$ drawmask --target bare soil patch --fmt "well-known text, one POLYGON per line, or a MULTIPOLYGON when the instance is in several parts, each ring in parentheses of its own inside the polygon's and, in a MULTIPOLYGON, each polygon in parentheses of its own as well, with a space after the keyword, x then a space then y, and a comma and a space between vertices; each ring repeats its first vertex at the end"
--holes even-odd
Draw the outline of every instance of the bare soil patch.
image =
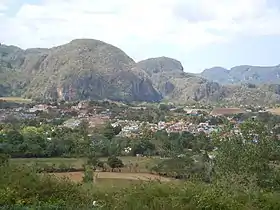
POLYGON ((246 113, 246 111, 242 109, 238 108, 214 108, 211 112, 210 114, 213 115, 229 115, 242 113, 246 113))
POLYGON ((268 109, 268 113, 269 112, 276 115, 280 115, 280 108, 275 108, 273 109, 268 109))

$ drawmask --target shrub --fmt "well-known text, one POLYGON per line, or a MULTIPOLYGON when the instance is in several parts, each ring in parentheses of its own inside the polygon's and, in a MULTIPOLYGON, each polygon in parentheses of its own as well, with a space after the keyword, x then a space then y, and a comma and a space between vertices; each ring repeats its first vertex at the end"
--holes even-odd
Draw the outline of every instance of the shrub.
POLYGON ((5 165, 7 165, 9 161, 9 155, 2 153, 0 153, 0 166, 5 165))
POLYGON ((30 169, 22 167, 7 166, 0 168, 0 206, 30 206, 34 205, 38 206, 43 205, 55 205, 61 208, 68 209, 72 209, 72 207, 83 207, 88 206, 92 204, 92 199, 85 190, 74 183, 68 180, 64 180, 58 179, 53 176, 47 175, 39 175, 30 169))
POLYGON ((113 188, 97 190, 96 187, 86 190, 83 184, 76 184, 67 180, 58 179, 53 176, 43 175, 39 175, 28 169, 23 167, 2 166, 0 169, 0 205, 1 209, 9 209, 13 210, 20 209, 86 209, 93 209, 108 210, 112 209, 119 210, 156 210, 160 209, 164 210, 209 209, 245 209, 280 209, 279 193, 262 191, 257 188, 248 188, 239 183, 233 185, 232 183, 222 182, 207 184, 199 182, 184 182, 180 181, 167 183, 150 182, 131 185, 128 187, 115 190, 113 188), (94 208, 92 204, 95 200, 100 207, 94 208))
POLYGON ((120 168, 124 166, 124 165, 121 159, 118 158, 114 156, 112 156, 108 158, 108 165, 112 168, 120 168))
POLYGON ((84 167, 84 171, 83 182, 87 183, 89 182, 93 182, 93 178, 94 174, 93 169, 92 170, 91 166, 85 165, 84 167))

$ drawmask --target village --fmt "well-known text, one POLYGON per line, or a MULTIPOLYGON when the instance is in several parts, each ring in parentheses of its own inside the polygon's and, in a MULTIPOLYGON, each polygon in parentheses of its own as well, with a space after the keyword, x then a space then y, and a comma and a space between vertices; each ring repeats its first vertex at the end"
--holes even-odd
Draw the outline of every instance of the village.
POLYGON ((117 135, 124 137, 136 137, 142 134, 144 129, 152 130, 152 132, 161 131, 166 131, 167 133, 188 132, 195 134, 203 132, 207 135, 220 130, 224 127, 224 123, 213 123, 211 119, 222 117, 234 124, 234 131, 238 133, 238 127, 241 121, 232 117, 235 115, 249 113, 265 113, 271 110, 266 107, 256 107, 253 111, 251 107, 232 108, 223 108, 201 109, 194 106, 184 106, 177 107, 173 105, 167 108, 163 119, 157 121, 151 122, 143 120, 133 119, 127 119, 125 115, 129 110, 133 112, 140 111, 143 115, 147 112, 148 106, 131 106, 117 105, 111 102, 104 105, 95 103, 92 104, 87 101, 82 101, 74 104, 67 104, 63 105, 59 104, 45 104, 41 103, 32 105, 7 108, 5 109, 0 109, 0 122, 4 122, 8 119, 26 120, 27 119, 36 119, 40 118, 50 122, 55 120, 62 121, 61 127, 75 128, 84 120, 88 122, 90 127, 92 128, 109 123, 114 127, 119 126, 122 128, 120 133, 117 135), (180 114, 175 111, 179 109, 181 110, 180 114), (198 119, 203 119, 199 121, 192 119, 198 119), (172 115, 171 119, 167 118, 172 115), (116 113, 116 106, 118 111, 116 113))

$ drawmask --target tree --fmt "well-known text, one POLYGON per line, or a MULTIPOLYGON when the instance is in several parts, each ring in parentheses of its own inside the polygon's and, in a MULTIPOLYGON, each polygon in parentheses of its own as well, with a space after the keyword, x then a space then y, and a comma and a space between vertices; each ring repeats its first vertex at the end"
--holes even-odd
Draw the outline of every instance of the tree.
POLYGON ((114 133, 114 135, 118 135, 122 130, 122 127, 119 125, 115 127, 113 127, 114 133))
POLYGON ((87 183, 89 182, 93 182, 94 178, 94 173, 92 167, 88 165, 85 165, 84 167, 84 171, 83 182, 87 183))
POLYGON ((15 145, 22 144, 24 140, 23 137, 20 132, 14 129, 10 129, 12 130, 8 130, 6 133, 6 138, 8 143, 11 144, 15 145))
POLYGON ((112 169, 119 168, 123 167, 124 165, 121 159, 120 159, 115 156, 110 156, 108 159, 108 164, 112 169))
POLYGON ((210 140, 205 133, 201 132, 199 134, 195 136, 195 141, 193 147, 197 147, 200 150, 204 150, 209 151, 213 150, 213 146, 210 141, 210 140))
POLYGON ((194 144, 195 138, 194 134, 193 134, 189 132, 182 132, 181 136, 180 136, 182 144, 182 147, 185 148, 190 149, 192 148, 194 144))
POLYGON ((87 165, 93 166, 94 167, 98 166, 99 160, 94 154, 92 154, 88 156, 87 161, 87 165))
POLYGON ((2 153, 0 153, 0 166, 6 165, 8 163, 9 159, 9 155, 2 153))
POLYGON ((155 146, 152 142, 147 140, 142 139, 134 145, 133 149, 133 153, 134 155, 138 154, 147 155, 151 155, 151 153, 155 150, 155 146))
POLYGON ((102 132, 102 133, 107 139, 111 140, 116 134, 117 130, 115 130, 113 126, 109 123, 107 123, 105 127, 102 132))
POLYGON ((194 156, 190 153, 187 153, 183 155, 185 156, 179 157, 173 157, 173 158, 161 161, 157 166, 152 169, 161 175, 165 175, 180 179, 192 179, 207 180, 208 170, 206 162, 209 161, 202 156, 204 155, 198 155, 194 156))
POLYGON ((88 121, 84 120, 82 120, 79 125, 78 128, 78 130, 83 136, 87 136, 88 135, 88 131, 89 125, 88 121))
POLYGON ((233 182, 237 182, 236 177, 238 177, 240 183, 247 185, 253 182, 256 186, 268 188, 266 187, 280 188, 279 181, 273 178, 278 173, 276 168, 271 162, 272 158, 272 154, 279 154, 279 149, 276 140, 266 127, 266 125, 258 121, 249 120, 242 124, 241 129, 242 134, 232 134, 228 133, 228 135, 223 137, 219 136, 219 140, 214 141, 218 149, 215 157, 214 168, 216 179, 224 179, 231 180, 233 176, 233 182))
POLYGON ((26 155, 29 157, 40 157, 45 156, 46 140, 46 138, 44 138, 44 134, 43 129, 34 127, 35 126, 27 126, 22 129, 22 133, 24 141, 24 142, 27 146, 26 155))
POLYGON ((169 110, 169 106, 166 104, 161 103, 159 106, 159 109, 163 111, 168 111, 169 110))

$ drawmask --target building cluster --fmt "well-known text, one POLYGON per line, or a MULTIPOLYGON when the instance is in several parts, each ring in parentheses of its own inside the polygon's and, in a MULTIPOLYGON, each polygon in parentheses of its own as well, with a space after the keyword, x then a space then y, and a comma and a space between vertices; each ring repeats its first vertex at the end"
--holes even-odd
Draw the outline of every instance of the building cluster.
POLYGON ((72 128, 79 125, 82 120, 88 121, 90 127, 94 127, 97 125, 103 124, 110 119, 110 110, 106 109, 100 109, 100 107, 91 107, 91 109, 87 109, 83 103, 79 103, 76 105, 71 106, 67 106, 60 108, 57 106, 45 104, 38 104, 31 107, 27 106, 18 107, 14 108, 0 109, 0 122, 5 120, 9 118, 15 118, 19 120, 34 119, 40 117, 41 113, 45 113, 50 115, 51 119, 55 120, 63 118, 67 115, 68 120, 65 121, 64 124, 66 127, 70 127, 72 128))
MULTIPOLYGON (((145 106, 137 107, 128 107, 121 110, 114 118, 112 115, 113 109, 111 110, 100 105, 90 105, 86 102, 80 102, 71 106, 64 106, 44 104, 38 104, 31 107, 28 105, 20 107, 4 109, 0 109, 0 122, 10 117, 14 117, 18 119, 33 119, 39 117, 41 113, 46 113, 51 114, 51 117, 47 119, 47 121, 63 119, 64 121, 62 126, 72 128, 79 126, 82 121, 84 120, 88 122, 90 127, 95 127, 110 122, 113 127, 120 126, 122 129, 119 136, 132 137, 142 135, 144 130, 149 130, 153 132, 162 131, 166 131, 167 133, 182 132, 189 132, 194 134, 202 132, 209 134, 220 130, 223 125, 213 125, 208 121, 201 123, 194 123, 185 119, 186 120, 177 120, 181 118, 174 117, 176 120, 166 122, 162 121, 155 123, 151 123, 143 121, 123 120, 119 119, 120 115, 128 109, 143 110, 144 113, 146 110, 145 106)), ((198 117, 203 116, 209 119, 214 116, 218 117, 222 115, 224 116, 244 113, 248 112, 249 107, 233 108, 214 108, 210 113, 205 109, 197 107, 184 107, 184 116, 189 116, 198 117)), ((239 133, 238 124, 241 122, 235 122, 232 118, 228 117, 229 121, 235 124, 233 131, 235 133, 239 133)), ((264 112, 266 108, 258 107, 254 112, 264 112)), ((174 116, 178 116, 175 113, 174 116)))
POLYGON ((162 130, 168 132, 166 133, 183 132, 190 132, 195 134, 196 133, 203 132, 207 134, 209 134, 214 131, 218 131, 220 128, 219 126, 211 125, 207 122, 205 123, 195 124, 188 122, 184 121, 180 121, 176 122, 176 121, 165 122, 161 121, 157 123, 152 123, 137 121, 122 120, 118 120, 110 125, 114 126, 112 127, 120 126, 122 127, 122 131, 119 135, 128 137, 133 136, 141 135, 144 129, 148 129, 154 132, 162 130))

